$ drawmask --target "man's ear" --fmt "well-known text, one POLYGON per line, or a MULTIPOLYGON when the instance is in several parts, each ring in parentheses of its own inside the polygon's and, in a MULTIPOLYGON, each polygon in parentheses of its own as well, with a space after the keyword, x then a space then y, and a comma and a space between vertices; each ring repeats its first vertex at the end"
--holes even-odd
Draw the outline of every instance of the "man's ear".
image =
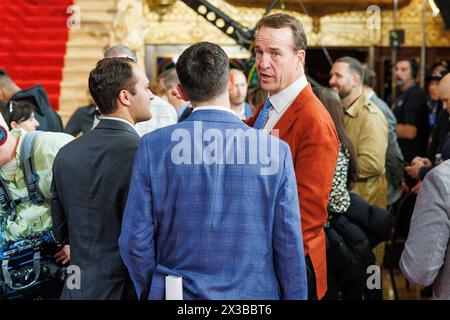
POLYGON ((228 90, 230 93, 233 92, 235 84, 235 75, 234 73, 230 73, 229 76, 228 86, 228 90))
POLYGON ((175 95, 178 99, 186 101, 189 101, 190 99, 186 93, 182 85, 180 84, 178 84, 174 89, 172 94, 175 95))
POLYGON ((304 67, 305 64, 306 52, 305 50, 298 50, 297 55, 298 58, 301 66, 304 67))
POLYGON ((12 121, 10 122, 10 126, 13 130, 14 129, 18 128, 18 123, 16 121, 12 121))
POLYGON ((6 96, 2 89, 0 89, 0 100, 8 100, 6 97, 6 96))
POLYGON ((362 79, 360 75, 356 72, 353 72, 353 83, 355 87, 357 87, 362 86, 362 79))
POLYGON ((119 92, 118 99, 120 103, 126 106, 131 106, 130 95, 132 94, 128 91, 123 89, 119 92))

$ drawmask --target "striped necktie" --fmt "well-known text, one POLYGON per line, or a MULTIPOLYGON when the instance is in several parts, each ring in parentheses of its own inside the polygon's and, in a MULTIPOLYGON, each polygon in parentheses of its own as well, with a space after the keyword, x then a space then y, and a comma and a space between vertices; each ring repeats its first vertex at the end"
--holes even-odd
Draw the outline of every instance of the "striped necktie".
POLYGON ((253 128, 258 129, 263 129, 268 119, 270 110, 271 110, 272 106, 272 105, 269 99, 267 99, 264 104, 260 111, 254 124, 253 128))

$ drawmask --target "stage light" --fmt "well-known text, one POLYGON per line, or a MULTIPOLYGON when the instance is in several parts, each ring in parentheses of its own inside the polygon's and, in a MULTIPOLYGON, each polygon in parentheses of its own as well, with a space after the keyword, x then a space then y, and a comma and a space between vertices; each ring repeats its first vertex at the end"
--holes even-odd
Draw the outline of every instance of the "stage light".
POLYGON ((428 0, 428 2, 432 10, 432 16, 435 17, 439 15, 440 11, 440 9, 439 9, 434 1, 435 0, 428 0))

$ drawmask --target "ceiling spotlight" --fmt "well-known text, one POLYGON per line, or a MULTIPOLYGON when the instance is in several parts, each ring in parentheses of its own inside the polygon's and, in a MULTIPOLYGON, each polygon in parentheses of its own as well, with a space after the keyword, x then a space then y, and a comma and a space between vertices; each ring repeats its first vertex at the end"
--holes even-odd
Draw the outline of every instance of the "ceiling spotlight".
POLYGON ((435 4, 434 0, 428 0, 428 2, 432 10, 432 16, 435 17, 439 15, 440 11, 436 4, 435 4))

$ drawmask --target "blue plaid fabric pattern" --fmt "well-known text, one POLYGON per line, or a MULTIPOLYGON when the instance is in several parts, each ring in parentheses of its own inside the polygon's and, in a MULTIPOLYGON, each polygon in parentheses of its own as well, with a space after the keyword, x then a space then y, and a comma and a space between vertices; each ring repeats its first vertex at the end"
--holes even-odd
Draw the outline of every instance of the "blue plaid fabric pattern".
POLYGON ((268 119, 270 110, 272 107, 272 105, 269 99, 267 99, 264 104, 260 111, 256 120, 253 127, 255 129, 263 129, 268 119))
POLYGON ((289 147, 286 143, 280 140, 279 148, 270 152, 273 163, 278 165, 279 170, 273 175, 260 175, 261 163, 249 164, 250 153, 246 152, 248 131, 269 145, 276 138, 247 126, 236 116, 227 111, 209 110, 197 110, 183 122, 156 130, 142 138, 136 156, 119 242, 121 254, 140 299, 165 299, 165 276, 170 275, 182 276, 183 280, 183 299, 246 300, 307 299, 307 282, 296 180, 289 147), (236 146, 230 149, 225 142, 222 147, 224 156, 229 151, 245 154, 245 164, 229 163, 195 164, 195 153, 199 152, 200 157, 210 141, 196 141, 197 129, 201 135, 212 131, 225 138, 231 129, 236 135, 236 146), (180 164, 173 163, 173 155, 180 156, 181 152, 191 160, 180 164), (172 138, 177 132, 184 133, 183 141, 172 138))

